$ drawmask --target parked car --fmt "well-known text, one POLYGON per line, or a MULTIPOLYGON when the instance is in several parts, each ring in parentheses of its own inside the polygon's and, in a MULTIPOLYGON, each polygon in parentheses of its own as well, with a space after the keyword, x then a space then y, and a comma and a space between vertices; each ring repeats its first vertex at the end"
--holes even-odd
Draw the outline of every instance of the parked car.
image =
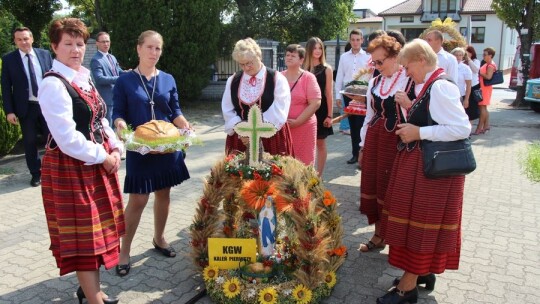
POLYGON ((528 80, 527 84, 525 97, 524 99, 530 103, 530 108, 536 112, 540 113, 540 78, 537 79, 532 79, 528 80))
MULTIPOLYGON (((523 80, 521 60, 520 53, 521 46, 518 44, 515 54, 511 71, 511 75, 510 79, 509 88, 515 91, 519 85, 522 85, 523 80)), ((530 53, 531 59, 531 64, 529 72, 529 79, 534 79, 540 77, 540 42, 536 42, 532 44, 530 53)))

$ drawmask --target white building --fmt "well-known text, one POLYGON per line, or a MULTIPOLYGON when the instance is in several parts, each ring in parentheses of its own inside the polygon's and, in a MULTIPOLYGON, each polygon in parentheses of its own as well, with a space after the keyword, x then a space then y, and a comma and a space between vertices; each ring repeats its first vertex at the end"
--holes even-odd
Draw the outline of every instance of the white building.
POLYGON ((485 47, 492 47, 497 51, 494 60, 500 69, 507 70, 511 68, 518 41, 517 31, 511 29, 501 20, 496 16, 495 11, 491 8, 492 0, 407 0, 378 14, 384 19, 382 26, 384 30, 397 30, 403 33, 408 41, 418 37, 426 28, 430 27, 432 21, 439 17, 442 21, 448 16, 459 26, 459 30, 475 49, 480 61, 485 47))

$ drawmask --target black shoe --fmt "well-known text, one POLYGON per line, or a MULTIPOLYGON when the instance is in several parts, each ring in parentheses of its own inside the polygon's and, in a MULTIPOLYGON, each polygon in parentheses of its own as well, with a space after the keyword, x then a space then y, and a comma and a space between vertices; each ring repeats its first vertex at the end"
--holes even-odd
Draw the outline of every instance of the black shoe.
MULTIPOLYGON (((80 285, 76 292, 79 302, 79 304, 82 304, 83 301, 86 297, 80 285)), ((115 304, 119 303, 119 299, 117 298, 104 298, 102 299, 104 304, 115 304)))
POLYGON ((347 164, 353 164, 358 162, 358 158, 356 157, 352 157, 351 159, 347 161, 347 164))
MULTIPOLYGON (((435 274, 431 273, 430 274, 422 276, 418 276, 417 281, 417 285, 425 284, 425 289, 428 290, 433 291, 436 280, 435 274)), ((396 278, 393 282, 393 286, 397 286, 399 284, 400 280, 401 279, 396 278)))
POLYGON ((171 257, 171 258, 176 256, 176 252, 174 248, 171 246, 170 246, 167 248, 159 247, 153 238, 152 242, 154 246, 154 248, 158 251, 163 255, 167 257, 171 257))
POLYGON ((31 186, 34 187, 39 187, 37 186, 41 185, 41 179, 39 175, 35 175, 37 176, 32 176, 30 183, 31 186))
POLYGON ((400 290, 396 287, 395 287, 382 297, 377 298, 377 304, 394 304, 413 303, 417 303, 418 297, 418 289, 415 287, 414 289, 405 292, 400 290))
POLYGON ((131 264, 129 259, 127 264, 118 264, 115 268, 116 272, 118 276, 123 277, 129 274, 131 268, 131 264))

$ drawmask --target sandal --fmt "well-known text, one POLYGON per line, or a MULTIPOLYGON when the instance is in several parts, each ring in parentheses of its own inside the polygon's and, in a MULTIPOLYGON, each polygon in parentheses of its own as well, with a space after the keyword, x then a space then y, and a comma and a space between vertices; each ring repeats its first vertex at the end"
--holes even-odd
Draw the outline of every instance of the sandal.
POLYGON ((158 251, 163 255, 167 257, 171 257, 171 258, 176 256, 176 252, 174 248, 171 246, 170 246, 167 248, 165 248, 158 246, 154 239, 152 241, 154 248, 158 251))
POLYGON ((115 269, 118 276, 123 277, 129 274, 131 268, 131 264, 129 260, 127 264, 118 264, 115 269))
POLYGON ((374 235, 374 237, 377 237, 381 240, 377 243, 372 242, 374 241, 368 241, 368 243, 361 243, 358 249, 358 251, 363 252, 367 252, 372 251, 376 249, 384 249, 386 246, 384 239, 380 238, 378 235, 374 235))

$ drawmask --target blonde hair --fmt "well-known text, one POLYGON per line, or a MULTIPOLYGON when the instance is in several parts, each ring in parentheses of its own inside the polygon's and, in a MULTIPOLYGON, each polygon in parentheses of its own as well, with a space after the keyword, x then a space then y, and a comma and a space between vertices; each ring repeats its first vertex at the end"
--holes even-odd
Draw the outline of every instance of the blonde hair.
POLYGON ((262 61, 262 52, 259 46, 256 41, 251 38, 246 38, 236 42, 232 55, 233 59, 238 62, 243 59, 253 59, 257 58, 262 61))
POLYGON ((317 44, 321 45, 322 51, 322 52, 321 56, 319 60, 321 65, 325 66, 329 66, 326 62, 325 55, 325 47, 323 42, 320 38, 316 37, 312 37, 307 41, 306 46, 306 53, 303 65, 303 68, 307 70, 312 72, 315 67, 313 64, 313 53, 317 44))
POLYGON ((466 53, 464 49, 460 47, 455 47, 457 48, 454 48, 451 52, 452 55, 456 55, 456 53, 458 53, 462 55, 462 56, 466 56, 466 53))
POLYGON ((153 36, 156 36, 160 42, 163 47, 163 37, 157 32, 152 30, 148 30, 143 32, 139 35, 137 44, 141 47, 144 43, 146 38, 153 36))
POLYGON ((426 65, 431 66, 437 66, 437 54, 433 50, 429 44, 424 40, 417 38, 406 44, 403 48, 399 54, 399 62, 400 64, 418 61, 422 60, 422 59, 426 61, 426 65))

